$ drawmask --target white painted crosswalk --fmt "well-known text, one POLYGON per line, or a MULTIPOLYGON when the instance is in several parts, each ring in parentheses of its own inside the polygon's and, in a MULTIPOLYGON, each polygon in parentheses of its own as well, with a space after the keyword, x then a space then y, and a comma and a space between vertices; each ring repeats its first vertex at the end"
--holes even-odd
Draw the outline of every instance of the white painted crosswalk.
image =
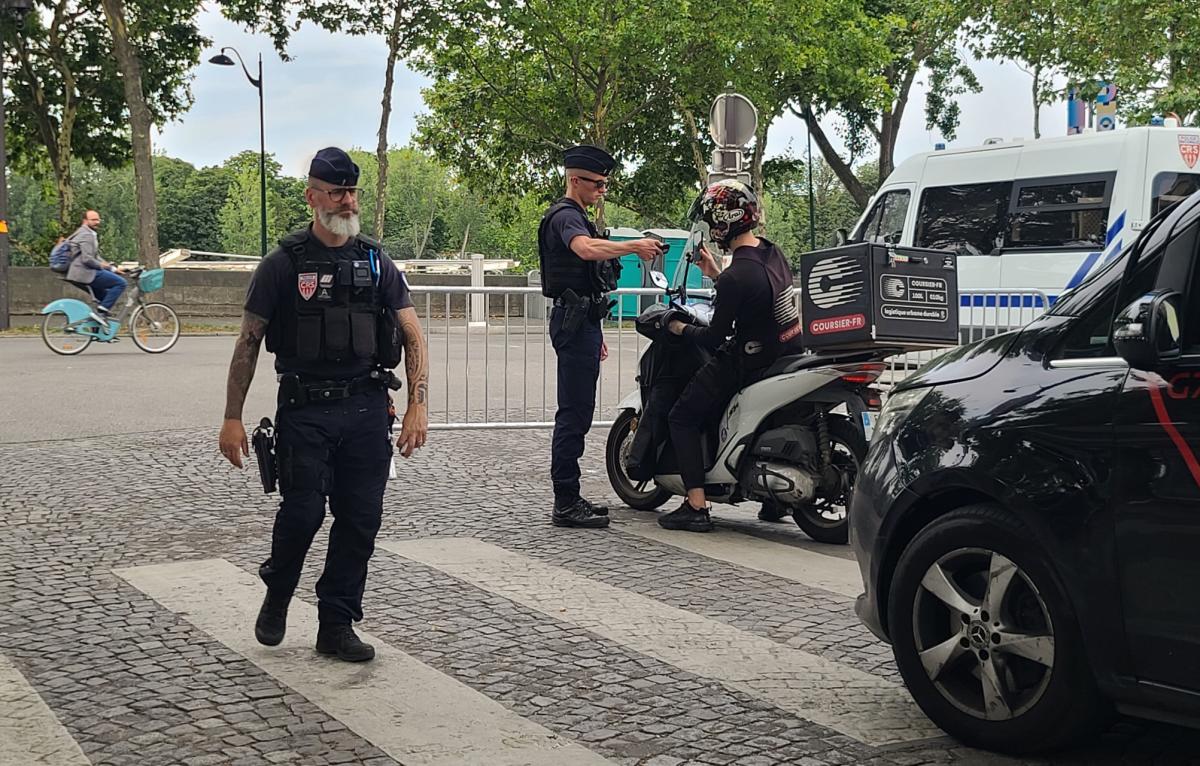
POLYGON ((852 559, 838 557, 791 545, 784 545, 719 527, 709 534, 694 534, 663 530, 651 517, 630 520, 619 527, 620 531, 692 552, 710 558, 765 572, 779 577, 853 598, 864 591, 857 563, 852 559))
POLYGON ((574 625, 679 668, 717 681, 869 744, 879 745, 930 738, 941 734, 919 710, 903 688, 878 677, 845 666, 649 598, 585 578, 566 570, 476 539, 438 538, 382 542, 379 546, 407 559, 431 566, 482 589, 574 625))
POLYGON ((0 654, 0 766, 86 766, 91 763, 67 730, 13 663, 0 654))
POLYGON ((297 599, 290 605, 288 636, 280 647, 266 648, 255 642, 252 628, 263 589, 255 577, 224 560, 214 559, 115 570, 117 575, 303 696, 403 764, 453 765, 468 763, 549 766, 572 764, 587 766, 609 763, 598 755, 510 711, 498 703, 379 640, 362 635, 377 648, 374 662, 354 666, 314 654, 312 643, 317 628, 315 608, 297 599))

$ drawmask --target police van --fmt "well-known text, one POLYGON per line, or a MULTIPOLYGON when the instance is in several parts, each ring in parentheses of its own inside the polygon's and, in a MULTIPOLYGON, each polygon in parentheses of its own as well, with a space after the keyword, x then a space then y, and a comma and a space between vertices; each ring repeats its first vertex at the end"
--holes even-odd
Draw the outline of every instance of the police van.
MULTIPOLYGON (((1000 305, 1006 291, 1040 290, 1050 303, 1122 253, 1154 214, 1200 189, 1200 128, 1139 127, 1030 141, 990 142, 985 146, 921 153, 899 164, 872 199, 849 239, 923 248, 956 250, 959 289, 996 290, 998 297, 960 296, 962 306, 1000 305)), ((1026 307, 1042 302, 1037 294, 1019 298, 1026 307)))

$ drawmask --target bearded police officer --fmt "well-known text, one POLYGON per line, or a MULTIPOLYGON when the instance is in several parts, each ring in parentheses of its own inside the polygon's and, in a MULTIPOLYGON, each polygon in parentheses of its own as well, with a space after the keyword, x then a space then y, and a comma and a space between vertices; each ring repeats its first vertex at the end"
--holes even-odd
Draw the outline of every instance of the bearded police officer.
POLYGON ((425 443, 427 432, 428 361, 419 322, 403 276, 377 243, 359 233, 358 168, 344 151, 331 147, 318 152, 311 163, 305 199, 315 216, 310 226, 289 235, 258 265, 248 290, 242 326, 229 371, 225 417, 220 436, 220 450, 238 468, 249 449, 241 416, 263 338, 274 358, 279 380, 276 445, 281 503, 274 522, 270 555, 258 571, 268 589, 254 628, 258 642, 273 647, 284 638, 287 612, 311 542, 324 520, 326 499, 333 519, 324 571, 316 587, 319 623, 315 650, 353 663, 374 658, 374 648, 360 640, 350 625, 360 619, 368 564, 381 521, 383 496, 392 456, 389 384, 400 387, 389 370, 399 364, 402 347, 408 382, 408 405, 396 445, 405 458, 425 443))
POLYGON ((601 238, 585 211, 603 199, 615 161, 607 152, 595 146, 581 145, 565 151, 566 194, 547 209, 539 225, 538 242, 543 294, 554 300, 549 323, 549 335, 557 356, 557 408, 552 443, 551 474, 555 499, 551 522, 558 526, 596 528, 608 526, 607 508, 590 503, 580 495, 580 470, 578 462, 584 450, 584 439, 592 421, 600 362, 608 356, 600 323, 609 311, 608 292, 615 289, 619 265, 616 259, 631 252, 648 261, 660 254, 660 244, 651 238, 614 243, 601 238))

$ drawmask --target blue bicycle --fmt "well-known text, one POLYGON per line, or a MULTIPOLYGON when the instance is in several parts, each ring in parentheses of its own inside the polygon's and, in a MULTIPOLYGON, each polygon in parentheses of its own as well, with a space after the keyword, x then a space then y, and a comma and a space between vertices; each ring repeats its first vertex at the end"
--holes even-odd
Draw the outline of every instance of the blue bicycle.
MULTIPOLYGON (((161 289, 164 282, 164 269, 143 270, 140 266, 125 272, 131 283, 122 297, 123 303, 118 311, 109 317, 105 327, 93 317, 93 307, 84 301, 66 298, 53 301, 43 308, 42 338, 47 346, 56 353, 64 355, 76 355, 84 350, 94 341, 108 343, 116 341, 127 316, 130 335, 135 345, 147 353, 161 353, 170 349, 179 338, 181 326, 178 316, 172 308, 164 303, 144 301, 144 295, 161 289)), ((90 295, 91 291, 87 285, 71 282, 90 295)))

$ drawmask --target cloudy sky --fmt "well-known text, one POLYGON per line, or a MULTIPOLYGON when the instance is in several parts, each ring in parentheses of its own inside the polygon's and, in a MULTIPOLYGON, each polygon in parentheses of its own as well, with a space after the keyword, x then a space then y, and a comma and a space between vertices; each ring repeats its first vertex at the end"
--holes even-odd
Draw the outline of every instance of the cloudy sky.
MULTIPOLYGON (((248 34, 210 10, 201 16, 202 32, 213 41, 213 49, 202 54, 204 63, 223 45, 233 46, 241 53, 253 73, 261 53, 264 70, 267 150, 274 153, 288 175, 302 175, 312 154, 320 147, 334 145, 375 149, 386 49, 382 38, 361 38, 327 33, 306 25, 292 40, 289 52, 293 61, 281 62, 267 37, 248 34)), ((237 151, 258 148, 257 95, 239 70, 203 63, 194 74, 194 106, 180 120, 164 127, 156 141, 156 149, 199 166, 218 164, 237 151)), ((953 146, 980 145, 987 137, 1032 137, 1032 109, 1029 92, 1030 77, 1011 63, 979 62, 975 69, 984 91, 961 98, 962 123, 953 146)), ((397 70, 390 135, 392 144, 406 144, 415 126, 415 116, 424 110, 420 91, 429 81, 401 66, 397 70)), ((930 149, 944 138, 924 128, 924 84, 917 86, 900 133, 896 160, 930 149)), ((780 119, 769 134, 768 156, 805 152, 805 131, 799 119, 790 116, 780 119)), ((1063 135, 1067 124, 1065 103, 1042 107, 1042 136, 1063 135)))

